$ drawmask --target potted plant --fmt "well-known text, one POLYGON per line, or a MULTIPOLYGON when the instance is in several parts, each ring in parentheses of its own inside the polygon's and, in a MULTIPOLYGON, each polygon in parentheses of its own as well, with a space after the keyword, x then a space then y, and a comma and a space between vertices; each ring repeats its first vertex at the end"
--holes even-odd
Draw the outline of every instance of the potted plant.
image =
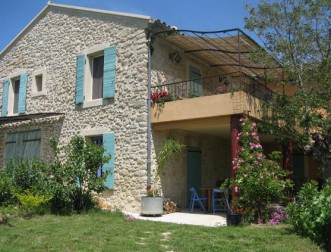
POLYGON ((165 141, 165 142, 157 156, 157 169, 153 185, 147 185, 147 196, 142 196, 141 201, 141 215, 158 216, 163 215, 163 199, 159 185, 160 176, 163 171, 166 164, 170 157, 181 150, 185 146, 175 140, 170 138, 165 141))
POLYGON ((147 196, 142 196, 141 201, 141 215, 155 216, 159 216, 163 214, 163 198, 160 194, 160 189, 155 186, 157 185, 148 185, 147 188, 147 196))
POLYGON ((236 226, 240 224, 242 220, 242 215, 241 210, 243 209, 239 209, 238 205, 238 201, 236 198, 232 200, 230 209, 228 211, 226 214, 226 218, 227 226, 236 226))

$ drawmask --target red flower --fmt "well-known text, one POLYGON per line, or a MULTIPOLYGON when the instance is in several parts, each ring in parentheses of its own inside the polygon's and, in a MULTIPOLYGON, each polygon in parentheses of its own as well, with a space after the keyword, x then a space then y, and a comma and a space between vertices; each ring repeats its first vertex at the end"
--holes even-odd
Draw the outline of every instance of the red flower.
POLYGON ((147 185, 147 191, 151 190, 151 185, 147 185))

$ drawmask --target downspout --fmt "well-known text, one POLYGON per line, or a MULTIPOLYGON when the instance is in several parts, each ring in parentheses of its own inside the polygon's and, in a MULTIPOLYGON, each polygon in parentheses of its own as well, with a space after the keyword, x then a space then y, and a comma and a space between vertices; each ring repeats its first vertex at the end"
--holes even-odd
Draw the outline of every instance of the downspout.
POLYGON ((148 108, 147 133, 147 185, 151 185, 151 53, 152 39, 153 33, 150 33, 148 37, 148 43, 147 41, 148 47, 148 95, 147 104, 148 108))

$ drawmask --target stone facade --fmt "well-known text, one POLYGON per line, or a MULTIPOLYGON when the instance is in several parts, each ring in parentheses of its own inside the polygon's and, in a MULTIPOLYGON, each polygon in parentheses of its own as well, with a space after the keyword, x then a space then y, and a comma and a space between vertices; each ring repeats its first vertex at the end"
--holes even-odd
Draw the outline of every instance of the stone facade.
MULTIPOLYGON (((107 208, 118 208, 122 210, 140 212, 140 197, 146 194, 147 174, 147 117, 148 51, 145 30, 150 19, 146 17, 67 7, 50 3, 37 17, 0 55, 0 83, 7 79, 24 72, 28 73, 26 104, 26 114, 45 113, 64 113, 62 115, 7 124, 0 126, 0 166, 4 163, 6 137, 8 133, 37 129, 41 129, 41 158, 47 161, 54 157, 49 144, 49 137, 55 137, 63 146, 76 134, 87 136, 108 132, 115 132, 115 183, 114 190, 110 190, 100 195, 107 208), (116 46, 116 79, 114 99, 108 99, 100 105, 85 106, 75 104, 76 56, 104 46, 116 46), (33 85, 33 75, 40 72, 44 73, 45 80, 45 92, 41 95, 35 95, 33 85)), ((167 137, 173 137, 188 147, 169 163, 161 177, 162 192, 185 209, 187 202, 187 148, 194 147, 201 150, 201 185, 215 185, 216 180, 228 178, 231 174, 230 141, 214 135, 180 130, 168 131, 153 131, 151 147, 152 151, 152 178, 154 178, 156 169, 156 155, 167 137)), ((169 59, 169 55, 178 49, 158 38, 153 45, 155 49, 152 58, 152 85, 189 80, 189 65, 198 68, 203 76, 213 76, 222 74, 193 56, 181 54, 182 60, 178 63, 169 59)), ((3 88, 0 88, 0 97, 2 97, 3 88)))
MULTIPOLYGON (((113 191, 107 193, 107 199, 112 207, 130 211, 140 211, 140 196, 145 193, 147 178, 147 149, 146 145, 147 119, 147 52, 146 37, 144 29, 149 21, 149 17, 136 17, 132 15, 121 15, 67 8, 50 3, 46 8, 0 56, 0 83, 14 73, 28 72, 26 103, 26 114, 46 112, 57 112, 65 114, 63 118, 55 120, 51 119, 9 124, 2 128, 0 134, 0 163, 3 164, 6 133, 39 128, 42 133, 42 159, 51 159, 51 150, 47 147, 49 137, 55 135, 61 144, 67 143, 71 137, 85 130, 95 130, 102 129, 115 133, 115 187, 113 191), (105 44, 116 47, 116 96, 104 105, 85 108, 75 103, 76 56, 91 48, 105 44), (32 73, 46 68, 46 95, 32 96, 32 73)), ((0 88, 0 98, 4 88, 0 88)))

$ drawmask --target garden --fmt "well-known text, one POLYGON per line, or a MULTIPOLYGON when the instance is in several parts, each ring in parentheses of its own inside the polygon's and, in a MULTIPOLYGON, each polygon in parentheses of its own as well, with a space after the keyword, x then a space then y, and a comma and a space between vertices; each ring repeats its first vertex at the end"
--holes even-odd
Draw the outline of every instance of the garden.
POLYGON ((242 214, 242 224, 238 227, 223 227, 215 228, 159 223, 137 220, 132 216, 126 216, 118 210, 110 211, 101 210, 100 202, 94 197, 92 192, 101 192, 105 190, 104 182, 107 172, 97 177, 99 167, 112 157, 104 155, 104 148, 90 143, 78 136, 73 137, 67 146, 60 148, 52 141, 56 160, 50 163, 25 160, 17 163, 9 162, 0 172, 0 209, 1 249, 17 251, 32 250, 101 250, 109 248, 120 251, 166 251, 170 250, 193 251, 217 251, 222 249, 237 251, 261 250, 266 251, 295 251, 302 250, 317 251, 322 248, 330 252, 331 216, 331 184, 329 183, 319 190, 315 182, 305 184, 299 193, 296 201, 285 208, 276 208, 271 211, 269 207, 272 202, 282 200, 285 191, 291 189, 292 183, 287 177, 288 173, 279 167, 279 153, 273 153, 268 157, 263 154, 257 131, 257 125, 245 116, 241 121, 242 131, 238 138, 242 147, 234 161, 237 177, 226 182, 235 190, 231 211, 242 214), (65 226, 66 235, 62 234, 65 226))

